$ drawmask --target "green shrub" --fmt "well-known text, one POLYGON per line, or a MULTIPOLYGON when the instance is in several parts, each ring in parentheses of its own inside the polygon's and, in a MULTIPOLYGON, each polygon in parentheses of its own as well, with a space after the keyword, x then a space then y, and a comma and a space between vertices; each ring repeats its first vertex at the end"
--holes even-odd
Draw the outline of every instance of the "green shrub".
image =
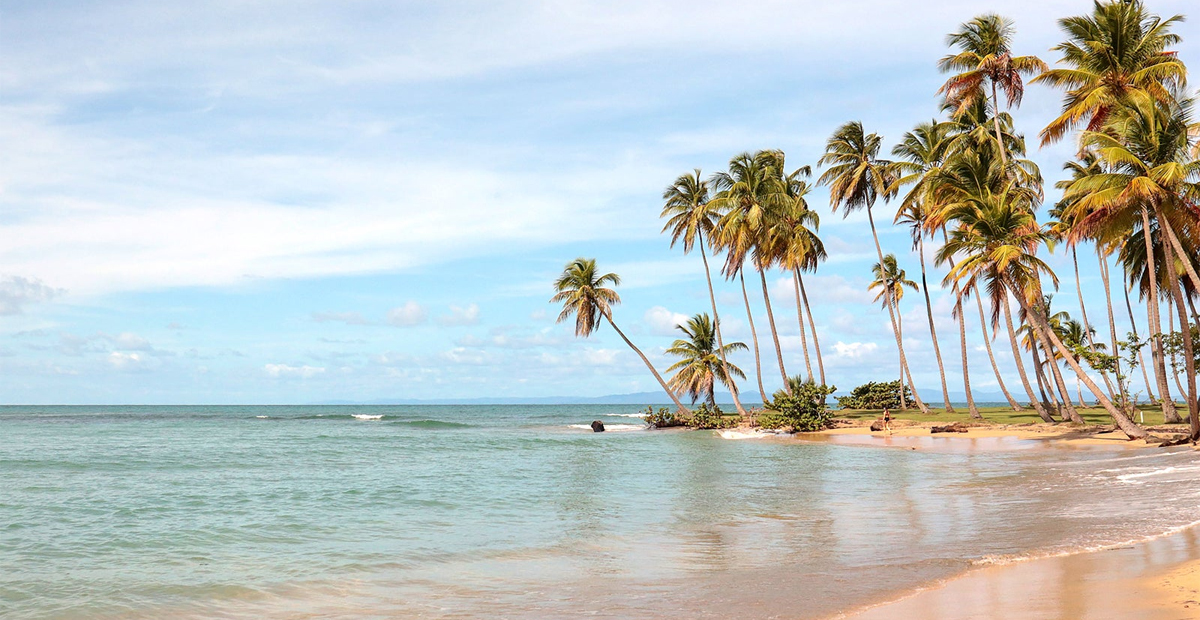
MULTIPOLYGON (((888 408, 897 410, 901 405, 900 398, 901 382, 899 380, 885 383, 870 382, 854 388, 850 395, 836 397, 840 407, 844 409, 859 409, 872 410, 888 408)), ((906 402, 912 402, 911 393, 908 387, 903 387, 906 402)))
POLYGON ((826 404, 827 397, 836 390, 836 387, 792 380, 790 382, 793 392, 790 396, 785 390, 775 392, 769 412, 759 418, 760 427, 771 429, 789 428, 797 432, 813 432, 827 428, 832 415, 826 404))
POLYGON ((642 419, 653 428, 664 428, 682 426, 688 423, 681 417, 664 407, 660 407, 656 413, 652 406, 648 406, 646 412, 642 419))
POLYGON ((687 424, 693 428, 704 429, 717 429, 732 428, 738 425, 739 421, 737 418, 726 417, 718 405, 711 406, 707 403, 703 403, 693 411, 690 419, 687 424))

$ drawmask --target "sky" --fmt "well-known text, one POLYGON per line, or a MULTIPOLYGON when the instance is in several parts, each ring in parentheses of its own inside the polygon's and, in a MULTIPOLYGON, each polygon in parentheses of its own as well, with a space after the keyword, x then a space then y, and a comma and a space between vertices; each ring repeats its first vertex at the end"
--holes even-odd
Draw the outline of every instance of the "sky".
MULTIPOLYGON (((1074 0, 790 2, 607 1, 603 2, 278 2, 0 2, 0 245, 0 404, 247 404, 506 397, 584 397, 655 390, 658 383, 607 326, 588 339, 576 338, 548 300, 563 265, 581 255, 622 276, 615 320, 662 371, 680 319, 709 310, 703 265, 660 234, 661 192, 680 174, 698 168, 709 175, 741 152, 777 147, 792 166, 815 164, 830 133, 845 121, 860 120, 890 146, 916 124, 936 117, 945 34, 977 14, 998 10, 1016 21, 1015 51, 1055 62, 1059 17, 1084 13, 1092 3, 1074 0)), ((830 260, 806 279, 830 382, 843 389, 897 375, 895 344, 886 315, 866 289, 875 254, 865 216, 833 214, 823 187, 810 194, 830 260)), ((1061 93, 1034 85, 1014 116, 1047 180, 1049 204, 1072 144, 1037 149, 1035 136, 1060 107, 1061 93)), ((916 381, 926 400, 937 401, 940 388, 921 295, 909 293, 903 304, 905 342, 916 381)), ((945 270, 930 263, 930 293, 952 392, 963 392, 952 296, 938 286, 945 270)), ((804 372, 790 275, 767 274, 788 373, 804 372)), ((881 243, 917 281, 921 269, 906 230, 891 226, 894 206, 876 207, 881 243)), ((727 340, 751 340, 739 287, 713 274, 727 340)), ((972 385, 981 392, 997 392, 976 316, 967 332, 972 385)), ((1093 323, 1103 316, 1104 298, 1094 253, 1083 252, 1080 277, 1093 323)), ((1070 259, 1061 249, 1047 258, 1062 280, 1054 307, 1079 314, 1070 259)), ((1184 61, 1200 63, 1194 21, 1179 26, 1184 61)), ((782 384, 769 338, 762 341, 766 390, 782 384)), ((1002 372, 1020 392, 1006 338, 994 343, 1002 372)), ((756 328, 767 333, 760 283, 748 280, 756 328)), ((1155 0, 1149 8, 1164 16, 1188 11, 1188 0, 1155 0)), ((730 361, 746 370, 753 390, 753 356, 739 353, 730 361)))

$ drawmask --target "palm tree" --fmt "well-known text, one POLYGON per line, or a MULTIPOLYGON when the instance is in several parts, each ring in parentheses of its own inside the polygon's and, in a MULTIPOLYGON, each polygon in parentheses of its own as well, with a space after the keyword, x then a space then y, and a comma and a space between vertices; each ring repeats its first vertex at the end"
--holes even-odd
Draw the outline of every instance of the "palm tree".
MULTIPOLYGON (((1026 391, 1030 404, 1044 422, 1055 422, 1049 414, 1043 401, 1039 401, 1031 385, 1026 372, 1018 343, 1017 335, 1013 325, 1007 290, 997 292, 1003 295, 1002 299, 997 300, 1003 314, 1012 351, 1019 376, 1026 391)), ((1042 391, 1044 401, 1045 395, 1044 388, 1041 388, 1041 380, 1039 375, 1039 387, 1042 391)))
MULTIPOLYGON (((718 246, 726 251, 725 273, 729 278, 736 274, 741 278, 745 261, 749 258, 760 276, 767 313, 782 378, 786 389, 790 389, 769 297, 765 271, 774 260, 766 246, 766 235, 770 227, 773 212, 789 200, 778 181, 778 170, 783 160, 782 153, 775 151, 760 151, 754 154, 743 153, 730 160, 729 172, 717 172, 709 180, 717 193, 712 202, 724 214, 718 223, 716 239, 718 246)), ((761 391, 761 365, 758 354, 757 338, 752 327, 759 381, 761 391)), ((766 391, 761 394, 766 404, 766 391)), ((747 297, 747 313, 751 314, 747 297)))
POLYGON ((909 227, 914 249, 918 253, 921 269, 921 283, 926 304, 927 318, 940 378, 946 412, 954 412, 949 395, 944 366, 933 318, 924 253, 924 238, 930 229, 929 214, 925 204, 932 194, 930 187, 946 157, 950 143, 948 124, 933 122, 919 124, 913 131, 906 133, 899 144, 893 148, 892 154, 898 158, 894 165, 901 176, 896 180, 897 188, 912 184, 912 189, 906 194, 894 220, 895 224, 904 224, 909 227))
POLYGON ((948 280, 962 280, 965 288, 983 284, 992 295, 993 303, 999 303, 1002 291, 1011 291, 1025 312, 1036 335, 1051 349, 1060 351, 1064 359, 1123 431, 1131 438, 1145 438, 1146 432, 1135 424, 1125 413, 1117 408, 1086 374, 1071 353, 1049 327, 1042 306, 1041 275, 1046 273, 1057 286, 1057 278, 1046 264, 1036 256, 1036 250, 1050 238, 1040 227, 1032 213, 1021 207, 1020 200, 1013 201, 1007 192, 993 196, 978 208, 960 208, 954 214, 961 225, 951 233, 950 240, 940 253, 957 253, 964 256, 947 276, 948 280))
POLYGON ((1167 49, 1181 40, 1180 36, 1170 32, 1172 26, 1184 20, 1180 14, 1165 20, 1148 12, 1140 0, 1095 1, 1092 14, 1062 19, 1058 22, 1068 39, 1052 49, 1062 53, 1061 63, 1067 67, 1048 70, 1033 79, 1030 83, 1044 83, 1065 91, 1062 113, 1040 133, 1042 146, 1059 140, 1075 127, 1085 123, 1088 130, 1097 131, 1105 124, 1110 113, 1132 100, 1150 99, 1165 102, 1173 98, 1170 87, 1183 83, 1186 78, 1186 68, 1176 53, 1167 49))
MULTIPOLYGON (((718 344, 717 348, 723 364, 728 365, 726 354, 727 349, 723 343, 720 322, 710 270, 705 251, 705 235, 711 240, 716 221, 719 215, 709 202, 709 191, 707 185, 701 178, 701 171, 697 169, 691 174, 683 174, 663 192, 664 207, 661 216, 668 218, 662 232, 671 231, 671 246, 681 241, 685 255, 698 245, 703 261, 713 315, 713 326, 718 344)), ((739 414, 745 416, 746 412, 740 400, 736 385, 730 382, 731 397, 739 414)))
MULTIPOLYGON (((830 203, 835 212, 840 208, 844 217, 855 211, 865 208, 877 251, 879 263, 884 263, 884 257, 873 220, 872 207, 879 198, 887 199, 893 194, 897 173, 891 161, 878 159, 881 138, 874 133, 866 134, 860 121, 852 121, 839 128, 827 142, 824 154, 818 164, 831 166, 819 178, 819 183, 830 187, 830 203)), ((901 365, 900 370, 902 378, 906 375, 914 400, 922 412, 927 413, 928 408, 921 399, 912 378, 897 327, 897 316, 889 296, 884 296, 885 301, 897 343, 901 365)))
POLYGON ((709 405, 715 406, 715 386, 718 381, 729 389, 731 393, 736 393, 735 377, 744 379, 746 375, 737 367, 724 362, 728 353, 748 349, 742 342, 733 342, 728 345, 717 345, 715 335, 715 325, 705 312, 690 318, 686 325, 676 326, 686 335, 686 339, 677 339, 665 353, 683 358, 668 368, 668 372, 676 371, 669 384, 673 390, 690 395, 693 405, 702 396, 709 405))
MULTIPOLYGON (((884 257, 882 262, 875 264, 872 268, 872 273, 875 279, 869 286, 868 290, 880 289, 873 301, 883 300, 881 306, 885 308, 897 308, 904 295, 905 287, 918 290, 917 284, 906 278, 905 270, 899 268, 894 254, 889 254, 884 257)), ((892 325, 897 331, 897 339, 902 341, 902 314, 898 313, 898 320, 892 325)), ((900 392, 901 408, 906 407, 903 391, 901 388, 900 392)), ((904 380, 903 374, 900 378, 903 384, 904 380)), ((903 369, 903 358, 901 362, 903 369)))
MULTIPOLYGON (((947 46, 958 48, 958 53, 947 55, 937 64, 942 72, 957 72, 940 88, 939 93, 945 95, 947 102, 963 110, 979 100, 987 98, 989 89, 993 108, 998 113, 1000 109, 998 91, 1004 91, 1008 107, 1019 106, 1024 92, 1023 76, 1048 69, 1046 64, 1035 56, 1012 56, 1011 43, 1014 32, 1013 21, 995 14, 984 14, 961 25, 959 30, 947 36, 947 46)), ((1007 168, 1007 159, 1003 143, 998 115, 993 117, 995 137, 1000 149, 1001 165, 1007 168)))
POLYGON ((629 347, 639 356, 674 403, 680 413, 686 415, 690 413, 683 405, 676 394, 666 383, 645 355, 626 336, 616 325, 612 317, 612 306, 620 303, 620 296, 606 285, 618 286, 621 280, 616 273, 599 274, 595 259, 586 259, 581 257, 567 264, 563 272, 554 283, 556 294, 551 298, 550 303, 563 303, 563 309, 556 322, 562 322, 574 316, 576 324, 574 333, 579 337, 587 337, 599 327, 599 319, 602 315, 629 347))

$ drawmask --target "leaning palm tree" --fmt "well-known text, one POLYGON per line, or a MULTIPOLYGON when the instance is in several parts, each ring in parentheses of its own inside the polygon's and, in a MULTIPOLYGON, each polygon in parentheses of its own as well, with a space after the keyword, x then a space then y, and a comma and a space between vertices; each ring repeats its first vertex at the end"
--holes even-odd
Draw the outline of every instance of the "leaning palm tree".
POLYGON ((977 306, 980 320, 981 332, 985 347, 999 387, 1006 400, 1014 411, 1022 411, 1023 409, 1016 401, 1008 390, 1004 381, 993 352, 992 342, 997 325, 997 317, 992 317, 991 326, 994 335, 989 335, 989 322, 986 318, 982 301, 982 294, 975 290, 977 306))
POLYGON ((1067 66, 1049 70, 1034 78, 1030 83, 1043 83, 1066 91, 1061 115, 1052 121, 1040 134, 1043 146, 1058 141, 1076 126, 1085 125, 1090 131, 1100 131, 1110 113, 1134 100, 1154 100, 1166 102, 1173 98, 1171 88, 1186 81, 1186 66, 1170 48, 1182 39, 1170 28, 1184 20, 1180 14, 1164 20, 1148 12, 1141 0, 1109 0, 1095 2, 1092 14, 1061 19, 1058 22, 1068 39, 1052 49, 1062 53, 1060 63, 1067 66))
POLYGON ((668 368, 668 372, 675 372, 669 383, 673 390, 690 395, 693 405, 701 397, 710 405, 715 406, 715 386, 719 382, 732 392, 736 393, 735 377, 744 379, 745 375, 738 367, 728 364, 725 360, 729 353, 748 349, 742 342, 733 342, 727 345, 718 345, 715 336, 715 324, 705 312, 690 318, 686 324, 676 327, 685 334, 686 339, 677 339, 665 353, 683 358, 668 368))
POLYGON ((1000 147, 1001 165, 1007 167, 1007 158, 1003 144, 998 114, 1000 107, 998 92, 1004 91, 1008 107, 1019 106, 1024 92, 1023 76, 1046 71, 1047 65, 1035 56, 1012 56, 1011 45, 1014 30, 1013 21, 995 14, 984 14, 961 25, 960 29, 947 37, 947 46, 958 48, 958 52, 945 57, 937 64, 942 72, 957 72, 938 91, 945 95, 948 103, 963 111, 979 100, 990 97, 993 108, 997 113, 993 118, 995 137, 1000 147))
MULTIPOLYGON (((719 219, 715 240, 726 253, 725 273, 729 278, 737 274, 741 279, 745 262, 748 258, 759 274, 768 318, 782 380, 786 389, 790 389, 769 295, 765 272, 775 260, 768 236, 772 221, 779 209, 790 201, 778 178, 783 166, 783 153, 778 151, 760 151, 753 154, 743 152, 729 162, 729 171, 715 173, 710 181, 717 193, 712 202, 724 215, 719 219)), ((752 329, 760 389, 762 388, 757 339, 752 329)), ((750 315, 748 296, 746 312, 750 315)), ((762 395, 766 404, 765 390, 762 395)))
MULTIPOLYGON (((920 290, 914 281, 907 279, 905 270, 899 268, 895 255, 888 253, 883 260, 872 267, 872 273, 875 279, 868 285, 868 290, 879 290, 873 301, 882 301, 881 306, 885 308, 897 308, 904 295, 905 288, 920 290)), ((902 314, 893 325, 896 330, 896 339, 902 341, 902 314)), ((900 394, 901 409, 907 408, 902 388, 900 394)), ((901 375, 901 385, 904 379, 901 375)), ((901 362, 903 369, 903 358, 901 362)))
MULTIPOLYGON (((701 171, 697 168, 693 173, 681 175, 663 194, 664 207, 660 216, 668 218, 662 232, 671 231, 671 246, 681 242, 685 255, 698 246, 702 257, 713 315, 713 327, 718 345, 716 349, 721 357, 722 364, 728 364, 720 326, 720 322, 710 270, 705 251, 706 236, 711 239, 719 214, 710 202, 710 193, 706 182, 701 179, 701 171)), ((739 414, 745 416, 746 412, 740 400, 736 385, 730 381, 731 396, 739 414)))
MULTIPOLYGON (((874 223, 872 209, 878 198, 886 199, 893 195, 897 172, 892 162, 878 158, 881 140, 877 134, 865 132, 860 122, 852 121, 840 127, 829 139, 819 164, 830 166, 821 176, 818 182, 829 187, 831 205, 835 212, 840 208, 844 217, 855 211, 862 209, 866 210, 880 264, 885 260, 874 223)), ((897 315, 888 295, 884 297, 897 343, 901 365, 900 370, 902 377, 906 376, 915 402, 922 412, 928 412, 928 408, 921 399, 912 378, 897 327, 897 315)))
POLYGON ((606 285, 618 286, 621 278, 615 273, 599 274, 595 260, 580 257, 567 264, 563 272, 554 283, 556 293, 549 302, 563 304, 563 309, 556 321, 561 322, 575 316, 575 336, 587 337, 599 327, 599 318, 603 317, 631 349, 639 356, 674 403, 680 413, 686 415, 690 413, 683 405, 675 392, 671 389, 641 350, 634 345, 615 323, 612 317, 612 306, 620 303, 620 296, 606 285))

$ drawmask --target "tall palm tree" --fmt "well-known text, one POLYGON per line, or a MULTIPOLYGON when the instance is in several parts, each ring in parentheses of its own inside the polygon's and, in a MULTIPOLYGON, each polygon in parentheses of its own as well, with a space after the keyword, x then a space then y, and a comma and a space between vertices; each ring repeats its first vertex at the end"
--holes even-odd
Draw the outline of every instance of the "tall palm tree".
POLYGON ((1011 291, 1024 311, 1039 339, 1049 344, 1048 349, 1060 351, 1064 359, 1114 420, 1120 429, 1133 439, 1147 436, 1145 430, 1139 427, 1105 395, 1087 375, 1069 350, 1049 327, 1041 304, 1042 294, 1040 278, 1045 273, 1056 286, 1057 278, 1050 269, 1036 254, 1038 247, 1048 240, 1048 235, 1041 229, 1032 213, 1020 207, 1020 201, 1013 201, 1005 193, 994 196, 978 209, 959 208, 954 215, 960 223, 941 253, 958 253, 964 256, 946 278, 953 280, 963 280, 964 287, 983 285, 992 293, 993 303, 1000 301, 1002 291, 1011 291))
POLYGON ((670 380, 669 384, 672 389, 689 395, 693 404, 702 396, 709 405, 715 406, 715 386, 718 381, 727 387, 732 393, 736 393, 735 378, 746 378, 739 368, 724 361, 728 353, 748 349, 742 342, 733 342, 727 345, 718 345, 715 336, 715 324, 705 312, 689 318, 687 324, 676 327, 685 334, 686 339, 677 339, 665 353, 683 358, 667 369, 676 373, 670 380))
MULTIPOLYGON (((873 220, 872 207, 879 198, 887 199, 893 194, 897 171, 890 161, 879 159, 878 155, 882 140, 877 134, 865 132, 860 122, 852 121, 840 127, 827 141, 825 152, 818 162, 821 166, 830 166, 821 176, 818 182, 829 187, 831 204, 835 212, 840 208, 844 216, 861 209, 866 210, 880 264, 885 260, 873 220)), ((898 318, 888 295, 884 297, 899 351, 901 377, 907 376, 909 386, 914 400, 922 412, 928 412, 928 408, 921 399, 912 378, 897 327, 898 318)))
POLYGON ((1042 145, 1058 141, 1076 126, 1085 125, 1091 132, 1100 130, 1111 112, 1133 100, 1150 99, 1165 102, 1172 98, 1171 87, 1183 83, 1186 78, 1186 66, 1169 48, 1181 41, 1180 36, 1171 32, 1171 27, 1184 20, 1180 14, 1164 20, 1148 12, 1141 0, 1095 1, 1092 14, 1061 19, 1057 21, 1068 39, 1052 49, 1062 53, 1060 61, 1065 67, 1048 70, 1033 79, 1030 83, 1043 83, 1065 91, 1062 113, 1040 132, 1042 145))
MULTIPOLYGON (((706 182, 701 179, 701 171, 696 169, 690 174, 682 174, 663 194, 664 206, 660 217, 669 218, 663 228, 663 232, 670 230, 672 248, 678 242, 682 244, 685 255, 698 245, 702 257, 713 315, 713 327, 718 345, 716 349, 723 364, 728 365, 720 326, 720 322, 710 270, 705 251, 705 237, 711 238, 719 215, 710 202, 710 193, 706 182)), ((746 412, 740 400, 736 385, 730 381, 731 396, 739 414, 745 416, 746 412)))
POLYGON ((932 121, 920 124, 912 131, 905 134, 900 143, 892 149, 892 154, 898 158, 895 164, 899 176, 896 181, 897 187, 913 185, 903 199, 894 221, 909 227, 914 249, 918 253, 921 269, 921 284, 926 304, 927 318, 940 378, 946 412, 954 412, 949 396, 943 360, 933 318, 924 253, 924 239, 930 230, 929 213, 925 203, 933 197, 930 187, 946 157, 950 143, 948 124, 932 121))
MULTIPOLYGON (((782 378, 785 388, 790 390, 764 272, 774 261, 766 236, 769 230, 774 213, 788 202, 788 198, 778 179, 784 155, 777 151, 760 151, 753 154, 743 153, 730 160, 728 172, 717 172, 709 180, 717 193, 712 202, 724 214, 718 222, 716 241, 726 253, 726 276, 741 275, 745 262, 748 258, 759 273, 769 322, 782 378)), ((759 380, 761 389, 761 363, 756 361, 759 371, 759 380)), ((755 352, 759 351, 755 336, 755 352)))
MULTIPOLYGON (((789 200, 777 210, 767 235, 768 242, 771 246, 770 253, 781 267, 792 272, 797 309, 797 315, 808 380, 814 379, 807 343, 804 320, 806 310, 812 324, 811 308, 807 306, 806 295, 802 295, 801 271, 816 271, 818 264, 826 259, 827 255, 822 242, 816 232, 819 227, 819 216, 809 208, 806 197, 811 188, 805 178, 811 175, 810 167, 803 167, 780 178, 789 200)), ((826 382, 817 333, 813 323, 813 338, 816 349, 819 374, 822 384, 826 382)))
MULTIPOLYGON (((872 273, 875 279, 870 283, 868 290, 879 290, 874 301, 882 301, 881 306, 885 308, 898 308, 906 287, 915 290, 919 289, 916 283, 907 279, 905 270, 899 268, 894 254, 889 254, 884 257, 882 262, 875 264, 872 268, 872 273)), ((902 314, 894 325, 897 331, 897 339, 902 341, 902 314)), ((900 390, 901 407, 906 408, 903 390, 900 390)), ((902 385, 905 377, 901 376, 902 385)), ((903 358, 901 361, 903 369, 903 358)))
MULTIPOLYGON (((1027 375, 1020 350, 1009 307, 1009 299, 1007 290, 1002 290, 997 293, 1003 296, 998 301, 1005 321, 1011 347, 1018 373, 1031 405, 1039 416, 1045 422, 1054 422, 1043 402, 1039 400, 1034 392, 1027 375)), ((1043 387, 1043 401, 1045 396, 1043 387)), ((1041 386, 1039 376, 1039 388, 1041 386)))
POLYGON ((563 303, 563 309, 556 321, 561 322, 575 316, 575 336, 587 337, 598 328, 600 316, 604 318, 632 350, 639 356, 674 403, 680 413, 686 415, 690 413, 679 400, 678 396, 667 384, 648 359, 617 326, 612 317, 612 306, 620 303, 620 296, 606 285, 618 286, 621 278, 615 273, 599 274, 595 260, 580 257, 567 264, 563 272, 554 283, 556 294, 551 298, 550 303, 563 303))
MULTIPOLYGON (((987 98, 989 89, 993 108, 998 113, 1000 109, 998 93, 1004 91, 1008 107, 1020 105, 1024 90, 1023 76, 1046 71, 1047 65, 1035 56, 1012 56, 1011 45, 1014 30, 1013 21, 995 14, 984 14, 961 25, 960 29, 947 37, 947 46, 959 49, 957 53, 948 55, 938 62, 939 69, 944 72, 957 72, 938 91, 946 96, 947 102, 962 110, 979 100, 987 98)), ((996 141, 1000 148, 1001 164, 1007 168, 1007 158, 1003 144, 998 114, 993 120, 996 141)))

